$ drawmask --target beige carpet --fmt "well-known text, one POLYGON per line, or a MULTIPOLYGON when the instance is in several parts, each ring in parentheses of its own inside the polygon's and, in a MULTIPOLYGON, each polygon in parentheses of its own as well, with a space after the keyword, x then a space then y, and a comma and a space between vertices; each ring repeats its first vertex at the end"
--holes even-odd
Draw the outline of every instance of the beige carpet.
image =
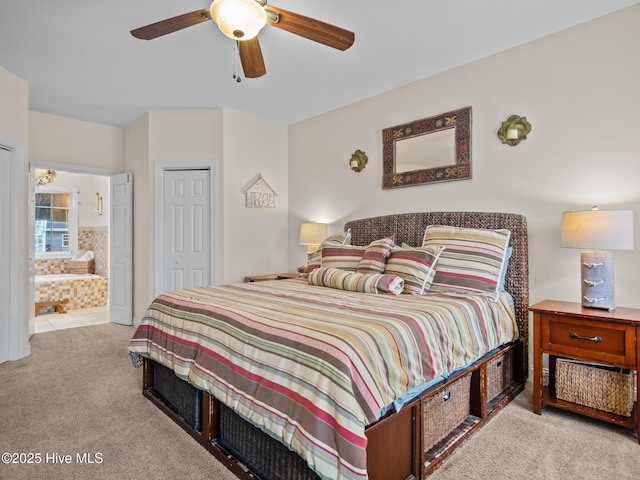
MULTIPOLYGON (((130 327, 108 324, 37 334, 32 339, 32 354, 29 358, 0 365, 0 453, 8 452, 40 455, 39 464, 6 465, 0 462, 0 479, 9 479, 193 479, 234 480, 234 476, 221 467, 213 457, 140 394, 141 370, 132 368, 126 348, 133 331, 130 327), (56 463, 64 455, 71 455, 71 464, 56 463), (78 463, 78 454, 86 460, 91 459, 102 463, 78 463)), ((478 432, 431 477, 435 480, 464 479, 543 479, 547 480, 640 479, 640 446, 629 431, 548 409, 540 417, 531 413, 531 390, 527 390, 478 432)))
POLYGON ((431 476, 431 480, 474 480, 478 479, 497 480, 640 480, 640 444, 631 430, 589 419, 571 413, 549 408, 544 409, 542 415, 532 413, 532 386, 529 382, 525 391, 459 448, 446 463, 431 476))
POLYGON ((0 479, 29 479, 96 479, 159 479, 209 478, 219 480, 236 480, 235 476, 226 471, 209 453, 141 395, 141 370, 133 368, 127 352, 128 343, 134 328, 111 324, 101 325, 36 334, 32 339, 32 355, 25 359, 0 365, 0 452, 41 453, 41 464, 13 465, 0 464, 0 479), (102 464, 78 464, 76 454, 102 454, 102 464), (45 454, 72 455, 72 464, 47 463, 45 454))

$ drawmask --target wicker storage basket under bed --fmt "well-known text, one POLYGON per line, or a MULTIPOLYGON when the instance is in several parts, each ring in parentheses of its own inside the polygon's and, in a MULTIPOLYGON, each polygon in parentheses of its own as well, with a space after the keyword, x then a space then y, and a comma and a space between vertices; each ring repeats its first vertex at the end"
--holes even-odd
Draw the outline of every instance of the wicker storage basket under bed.
POLYGON ((176 376, 174 372, 168 368, 154 361, 153 376, 153 391, 160 397, 190 425, 196 431, 202 431, 201 419, 202 413, 202 392, 190 384, 176 376))
POLYGON ((244 463, 263 480, 286 480, 290 479, 303 480, 320 480, 319 476, 309 468, 304 460, 281 443, 271 437, 267 434, 243 419, 232 410, 220 403, 220 427, 218 443, 244 463))
POLYGON ((557 359, 556 366, 556 395, 559 399, 628 417, 630 417, 634 406, 634 397, 633 374, 629 371, 603 366, 583 363, 562 359, 557 359))
POLYGON ((445 388, 424 400, 424 426, 423 451, 427 452, 447 436, 457 427, 466 420, 470 412, 470 396, 471 374, 466 374, 453 382, 445 388))
POLYGON ((506 389, 512 385, 513 381, 513 349, 508 349, 501 354, 488 361, 486 369, 487 387, 487 401, 490 402, 500 395, 506 389))

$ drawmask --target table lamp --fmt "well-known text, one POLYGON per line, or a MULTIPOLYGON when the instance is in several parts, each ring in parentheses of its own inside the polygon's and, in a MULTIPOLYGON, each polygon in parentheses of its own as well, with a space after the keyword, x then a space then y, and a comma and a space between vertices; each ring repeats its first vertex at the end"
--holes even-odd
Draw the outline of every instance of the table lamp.
POLYGON ((582 307, 615 310, 615 298, 613 256, 611 250, 633 250, 633 212, 629 210, 601 210, 594 206, 592 210, 564 212, 561 231, 561 246, 570 248, 593 249, 593 251, 581 253, 581 269, 582 307))
POLYGON ((327 236, 327 224, 314 222, 312 223, 305 223, 301 224, 299 242, 302 245, 307 245, 307 263, 310 258, 317 250, 322 242, 327 236))

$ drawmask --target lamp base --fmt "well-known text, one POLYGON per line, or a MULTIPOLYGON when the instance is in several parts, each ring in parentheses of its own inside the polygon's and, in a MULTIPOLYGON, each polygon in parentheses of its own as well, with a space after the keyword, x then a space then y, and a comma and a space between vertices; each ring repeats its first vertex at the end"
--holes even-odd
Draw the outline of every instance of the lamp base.
POLYGON ((582 306, 588 308, 594 308, 608 310, 615 310, 615 304, 614 275, 613 262, 613 256, 612 252, 594 251, 596 252, 581 252, 581 275, 582 297, 582 306))
POLYGON ((319 249, 321 245, 312 244, 314 245, 310 244, 307 247, 307 266, 309 265, 311 260, 316 253, 319 249))

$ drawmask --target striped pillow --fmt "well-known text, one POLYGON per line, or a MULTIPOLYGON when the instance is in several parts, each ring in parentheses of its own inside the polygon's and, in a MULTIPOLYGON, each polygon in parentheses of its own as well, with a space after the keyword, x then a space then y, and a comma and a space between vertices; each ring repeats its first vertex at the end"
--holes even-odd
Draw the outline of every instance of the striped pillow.
POLYGON ((321 246, 335 246, 350 245, 351 241, 351 230, 349 229, 345 232, 333 235, 328 237, 322 241, 321 246))
POLYGON ((506 229, 493 230, 487 229, 477 229, 447 226, 431 225, 426 228, 423 242, 423 246, 440 246, 445 247, 438 260, 436 273, 430 290, 436 292, 488 293, 495 294, 496 298, 501 273, 505 266, 506 251, 508 247, 510 236, 510 231, 506 229))
POLYGON ((337 268, 350 271, 355 271, 363 257, 367 247, 361 246, 348 246, 326 246, 322 248, 322 255, 321 266, 329 268, 337 268))
POLYGON ((356 272, 361 273, 384 273, 386 263, 391 253, 392 248, 394 244, 394 237, 392 236, 373 241, 370 243, 356 269, 356 272))
POLYGON ((443 248, 441 247, 431 247, 408 248, 403 248, 393 249, 385 267, 384 274, 390 274, 397 275, 404 279, 404 293, 419 295, 424 295, 430 288, 436 272, 435 266, 443 248))
POLYGON ((351 230, 349 229, 348 231, 330 236, 323 240, 319 248, 311 256, 306 267, 303 275, 308 273, 316 268, 320 268, 322 261, 322 250, 327 247, 336 246, 350 245, 351 237, 351 230))
POLYGON ((311 272, 308 279, 309 284, 343 290, 356 292, 378 294, 391 294, 398 295, 402 293, 404 284, 404 280, 400 277, 395 275, 379 274, 367 274, 347 271, 335 268, 322 267, 311 272))

